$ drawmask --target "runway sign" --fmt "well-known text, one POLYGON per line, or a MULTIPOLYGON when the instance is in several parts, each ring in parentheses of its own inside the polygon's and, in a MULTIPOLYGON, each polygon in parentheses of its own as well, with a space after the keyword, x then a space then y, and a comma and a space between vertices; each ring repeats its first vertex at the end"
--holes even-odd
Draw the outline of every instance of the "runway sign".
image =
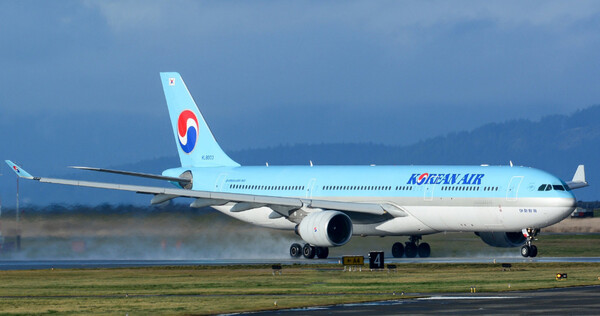
POLYGON ((375 251, 373 252, 369 252, 369 268, 372 269, 384 269, 384 252, 382 251, 375 251))
POLYGON ((343 265, 364 265, 364 257, 362 256, 344 256, 342 257, 343 265))

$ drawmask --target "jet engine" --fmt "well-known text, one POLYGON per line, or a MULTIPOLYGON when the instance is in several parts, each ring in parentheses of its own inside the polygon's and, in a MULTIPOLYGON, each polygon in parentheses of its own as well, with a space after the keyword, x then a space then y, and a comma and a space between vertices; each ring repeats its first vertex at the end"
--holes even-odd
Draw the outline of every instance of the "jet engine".
POLYGON ((475 234, 478 236, 487 244, 494 247, 517 247, 522 245, 525 243, 526 239, 521 232, 476 232, 475 234))
POLYGON ((322 247, 341 246, 348 242, 352 235, 352 220, 345 214, 338 211, 320 211, 316 212, 312 212, 305 217, 296 228, 296 233, 305 241, 313 246, 322 247))

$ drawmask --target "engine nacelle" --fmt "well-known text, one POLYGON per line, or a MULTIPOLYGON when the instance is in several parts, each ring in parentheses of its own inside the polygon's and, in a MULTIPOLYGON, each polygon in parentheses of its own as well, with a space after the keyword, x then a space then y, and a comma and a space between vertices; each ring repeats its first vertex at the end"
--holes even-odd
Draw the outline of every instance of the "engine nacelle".
POLYGON ((314 246, 322 247, 341 246, 348 242, 352 235, 352 220, 345 214, 338 211, 319 211, 308 214, 300 223, 297 227, 297 232, 304 241, 314 246))
POLYGON ((526 239, 521 232, 477 232, 476 235, 478 236, 487 244, 494 247, 506 247, 504 248, 513 247, 517 247, 523 245, 526 241, 526 239))

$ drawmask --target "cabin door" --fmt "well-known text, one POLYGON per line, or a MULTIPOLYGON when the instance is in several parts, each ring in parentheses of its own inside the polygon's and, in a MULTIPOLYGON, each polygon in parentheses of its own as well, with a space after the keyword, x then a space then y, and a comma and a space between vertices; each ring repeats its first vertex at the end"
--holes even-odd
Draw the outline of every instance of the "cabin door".
POLYGON ((506 196, 507 201, 516 201, 518 197, 518 191, 521 183, 523 179, 523 176, 515 176, 511 178, 511 179, 507 189, 506 196))
POLYGON ((227 174, 225 173, 223 173, 219 175, 215 183, 215 187, 214 191, 219 192, 221 192, 224 188, 224 183, 227 176, 227 174))
POLYGON ((306 198, 312 198, 312 192, 313 192, 316 180, 316 178, 311 178, 306 188, 306 198))

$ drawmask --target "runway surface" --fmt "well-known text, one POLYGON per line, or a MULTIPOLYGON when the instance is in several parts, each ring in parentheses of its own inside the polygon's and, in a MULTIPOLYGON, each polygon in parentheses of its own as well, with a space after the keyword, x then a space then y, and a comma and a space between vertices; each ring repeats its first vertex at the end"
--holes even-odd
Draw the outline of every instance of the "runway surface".
MULTIPOLYGON (((555 289, 521 292, 491 293, 425 294, 423 298, 375 302, 360 304, 347 304, 324 307, 293 309, 254 313, 251 315, 277 315, 281 314, 290 315, 392 315, 406 314, 415 315, 427 314, 480 315, 492 314, 497 315, 534 314, 557 315, 597 315, 600 310, 600 286, 555 289)), ((409 295, 419 295, 419 293, 410 293, 409 295)))
MULTIPOLYGON (((116 268, 162 266, 184 266, 207 265, 250 265, 273 264, 339 264, 342 258, 316 259, 310 260, 304 259, 278 258, 266 259, 212 259, 190 260, 0 260, 0 270, 25 270, 48 269, 54 268, 59 269, 73 269, 116 268)), ((385 258, 385 264, 410 263, 506 263, 537 262, 541 263, 550 262, 600 262, 600 257, 546 257, 534 258, 512 257, 485 257, 471 258, 450 257, 446 258, 413 258, 409 259, 405 258, 385 258)), ((364 262, 368 262, 367 257, 364 262)))

